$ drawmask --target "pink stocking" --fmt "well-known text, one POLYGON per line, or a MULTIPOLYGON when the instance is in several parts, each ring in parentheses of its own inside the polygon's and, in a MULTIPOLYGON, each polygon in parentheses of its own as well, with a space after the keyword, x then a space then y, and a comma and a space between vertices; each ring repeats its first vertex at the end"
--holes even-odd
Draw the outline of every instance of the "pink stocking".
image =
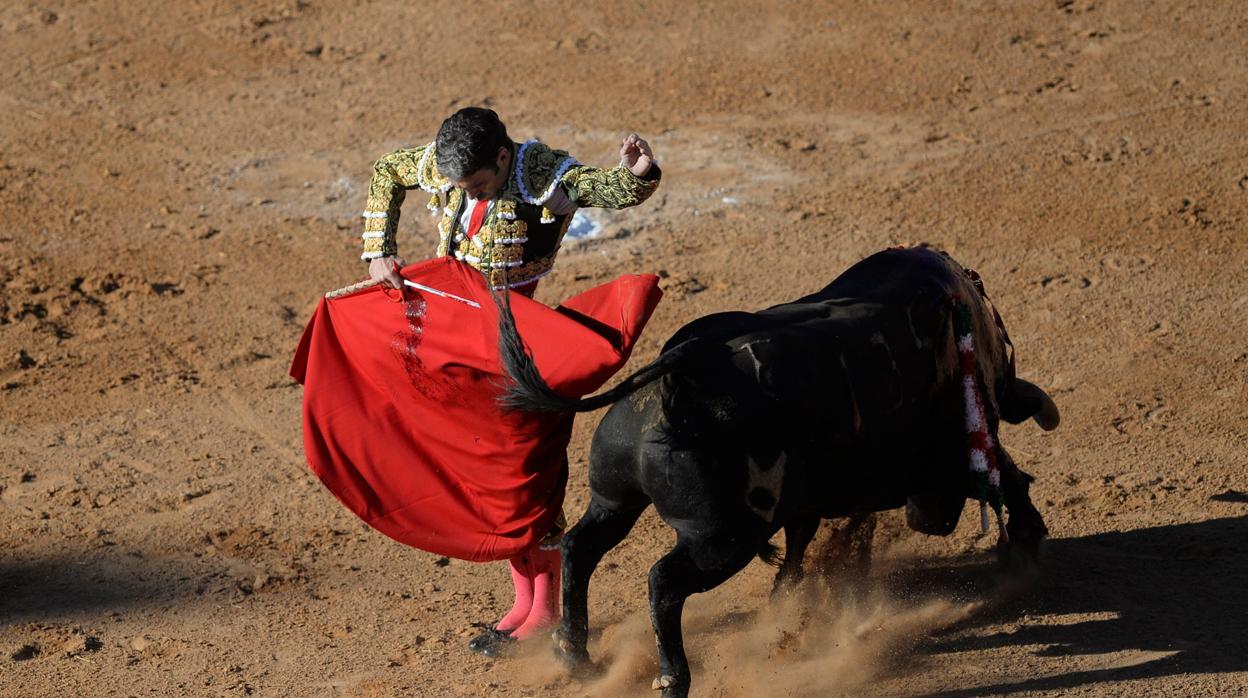
POLYGON ((513 607, 496 625, 496 629, 502 631, 513 631, 520 627, 529 615, 533 604, 534 592, 534 585, 530 553, 526 552, 509 560, 510 571, 514 587, 515 599, 513 607))
POLYGON ((560 593, 561 555, 557 547, 552 550, 543 550, 539 547, 527 552, 532 564, 532 607, 523 623, 512 632, 512 637, 518 640, 525 640, 548 630, 556 624, 560 617, 559 597, 560 593))

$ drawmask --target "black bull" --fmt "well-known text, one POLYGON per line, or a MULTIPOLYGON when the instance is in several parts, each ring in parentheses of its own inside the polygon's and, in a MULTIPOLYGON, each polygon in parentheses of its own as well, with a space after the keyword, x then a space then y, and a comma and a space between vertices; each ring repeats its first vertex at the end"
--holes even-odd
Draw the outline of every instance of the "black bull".
POLYGON ((1033 416, 1046 430, 1057 426, 1057 409, 1042 390, 1014 376, 1012 349, 994 310, 970 276, 945 254, 918 248, 884 251, 861 261, 816 294, 754 313, 726 312, 699 318, 676 332, 655 360, 604 394, 580 400, 558 396, 546 386, 523 348, 506 308, 500 317, 504 365, 515 382, 505 399, 511 408, 586 411, 614 403, 593 435, 589 472, 591 499, 587 512, 563 539, 563 621, 557 632, 557 652, 574 667, 588 664, 588 581, 603 555, 622 541, 649 504, 677 531, 677 544, 652 567, 649 577, 650 609, 658 643, 660 675, 655 684, 667 695, 686 695, 691 681, 681 633, 681 612, 687 596, 715 588, 769 548, 768 540, 782 527, 786 532, 786 562, 779 576, 800 574, 800 561, 821 519, 905 507, 911 528, 940 536, 953 531, 967 498, 972 496, 961 371, 953 319, 955 302, 971 307, 976 374, 1001 476, 1010 547, 1033 552, 1048 529, 1027 496, 1031 477, 1019 470, 996 439, 1000 418, 1015 424, 1033 416))

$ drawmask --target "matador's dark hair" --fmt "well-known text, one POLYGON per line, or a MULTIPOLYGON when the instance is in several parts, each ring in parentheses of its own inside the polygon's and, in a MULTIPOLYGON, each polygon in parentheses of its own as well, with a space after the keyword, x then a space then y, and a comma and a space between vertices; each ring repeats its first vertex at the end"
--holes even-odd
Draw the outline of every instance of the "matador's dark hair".
POLYGON ((464 178, 486 166, 496 173, 498 169, 496 161, 499 149, 511 144, 505 125, 500 120, 496 112, 490 109, 477 107, 466 107, 458 111, 444 121, 439 129, 436 139, 436 163, 439 173, 453 181, 464 178))

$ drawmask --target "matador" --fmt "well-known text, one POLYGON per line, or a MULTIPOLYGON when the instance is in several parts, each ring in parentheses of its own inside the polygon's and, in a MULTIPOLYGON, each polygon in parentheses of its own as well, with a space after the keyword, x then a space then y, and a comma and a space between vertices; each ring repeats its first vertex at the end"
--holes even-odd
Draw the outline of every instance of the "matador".
POLYGON ((365 212, 362 258, 369 262, 370 276, 397 286, 401 282, 395 270, 405 264, 398 254, 396 234, 401 208, 408 190, 419 189, 430 196, 426 207, 439 218, 436 256, 453 256, 482 271, 494 288, 510 288, 531 296, 538 280, 549 272, 577 207, 626 208, 643 203, 657 188, 662 174, 646 141, 632 133, 621 141, 619 166, 607 169, 583 165, 566 152, 533 140, 515 144, 493 110, 472 107, 462 109, 443 122, 433 143, 418 147, 401 149, 380 158, 375 165, 365 212))
MULTIPOLYGON (((656 190, 662 173, 647 142, 634 133, 622 139, 619 165, 608 169, 583 165, 567 153, 534 140, 514 143, 494 110, 472 107, 461 109, 443 122, 434 142, 418 147, 401 149, 381 157, 375 165, 365 212, 362 258, 369 263, 369 277, 393 288, 402 288, 403 280, 397 271, 407 264, 398 256, 396 236, 401 207, 409 190, 420 189, 428 196, 427 208, 439 218, 436 257, 453 256, 480 271, 492 289, 510 289, 531 298, 539 279, 550 272, 577 207, 627 208, 644 202, 656 190)), ((505 616, 469 642, 470 649, 492 657, 502 653, 509 642, 533 637, 557 623, 561 559, 558 541, 565 525, 562 514, 540 543, 509 560, 516 602, 505 616)), ((562 463, 551 463, 551 467, 566 467, 566 454, 562 463)))

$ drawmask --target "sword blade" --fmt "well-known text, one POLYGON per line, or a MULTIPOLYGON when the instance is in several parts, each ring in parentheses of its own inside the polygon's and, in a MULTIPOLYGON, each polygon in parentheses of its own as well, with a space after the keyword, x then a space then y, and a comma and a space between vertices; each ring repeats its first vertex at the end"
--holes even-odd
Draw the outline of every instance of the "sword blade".
POLYGON ((411 287, 442 297, 454 300, 468 305, 475 308, 481 308, 480 304, 474 301, 409 280, 404 278, 404 284, 411 287))

